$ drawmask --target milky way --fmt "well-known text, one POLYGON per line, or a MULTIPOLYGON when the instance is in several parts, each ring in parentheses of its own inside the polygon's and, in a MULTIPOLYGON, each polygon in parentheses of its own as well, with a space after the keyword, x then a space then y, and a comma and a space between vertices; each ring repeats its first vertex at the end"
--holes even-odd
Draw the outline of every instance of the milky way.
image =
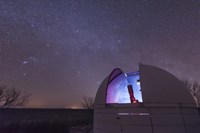
POLYGON ((83 96, 90 96, 94 97, 98 87, 101 82, 114 68, 119 67, 126 72, 137 71, 139 62, 160 67, 172 73, 182 80, 200 81, 200 1, 196 0, 93 0, 0 0, 0 84, 4 84, 25 90, 32 93, 32 97, 27 107, 64 107, 79 106, 83 96))

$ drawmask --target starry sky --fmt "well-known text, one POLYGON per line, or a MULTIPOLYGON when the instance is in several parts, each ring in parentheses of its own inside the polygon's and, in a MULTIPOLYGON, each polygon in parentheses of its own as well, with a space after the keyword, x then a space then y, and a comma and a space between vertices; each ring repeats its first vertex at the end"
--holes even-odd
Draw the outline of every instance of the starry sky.
POLYGON ((200 81, 200 0, 0 0, 0 84, 16 87, 31 93, 32 97, 26 107, 37 108, 72 108, 79 107, 83 96, 90 96, 94 98, 99 85, 102 81, 114 68, 118 67, 127 72, 137 71, 139 63, 154 65, 162 68, 172 73, 182 80, 200 81))

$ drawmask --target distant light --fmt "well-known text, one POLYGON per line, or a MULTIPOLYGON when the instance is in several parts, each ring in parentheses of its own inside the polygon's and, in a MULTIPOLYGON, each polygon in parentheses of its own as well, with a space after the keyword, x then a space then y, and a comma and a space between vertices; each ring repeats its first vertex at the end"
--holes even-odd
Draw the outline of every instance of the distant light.
POLYGON ((81 107, 76 106, 72 106, 69 108, 74 109, 79 109, 81 107))

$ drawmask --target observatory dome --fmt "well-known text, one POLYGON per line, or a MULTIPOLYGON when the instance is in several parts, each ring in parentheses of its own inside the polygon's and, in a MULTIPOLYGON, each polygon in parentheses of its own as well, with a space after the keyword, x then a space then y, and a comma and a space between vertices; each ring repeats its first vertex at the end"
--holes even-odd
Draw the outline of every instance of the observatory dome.
POLYGON ((139 66, 139 71, 130 73, 125 73, 120 69, 118 68, 113 70, 110 75, 107 76, 102 83, 99 88, 97 92, 95 102, 95 106, 105 106, 108 104, 123 104, 135 102, 145 104, 160 104, 163 106, 171 104, 178 104, 182 106, 196 106, 195 102, 192 96, 185 86, 183 82, 178 79, 170 73, 160 68, 153 66, 141 64, 139 66), (131 89, 126 87, 130 85, 131 89))

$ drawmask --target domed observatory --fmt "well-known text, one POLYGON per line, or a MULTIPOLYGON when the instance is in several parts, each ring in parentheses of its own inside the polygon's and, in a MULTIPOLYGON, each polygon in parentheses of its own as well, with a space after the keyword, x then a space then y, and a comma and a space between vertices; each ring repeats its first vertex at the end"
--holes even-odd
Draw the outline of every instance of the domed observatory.
POLYGON ((198 109, 192 96, 183 83, 171 74, 157 67, 146 65, 140 64, 138 72, 125 73, 119 68, 113 70, 110 75, 106 77, 100 86, 97 92, 94 105, 94 133, 129 133, 133 132, 144 133, 199 133, 200 129, 200 117, 198 109))

